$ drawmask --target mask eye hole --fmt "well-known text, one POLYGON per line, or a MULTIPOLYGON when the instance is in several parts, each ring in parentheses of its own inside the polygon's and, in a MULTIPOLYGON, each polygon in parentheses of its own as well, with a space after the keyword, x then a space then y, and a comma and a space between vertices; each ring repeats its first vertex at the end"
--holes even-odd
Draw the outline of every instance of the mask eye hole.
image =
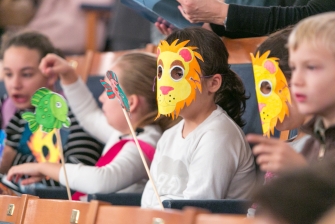
POLYGON ((173 80, 178 81, 183 78, 184 74, 184 69, 182 67, 178 66, 173 66, 175 67, 172 67, 170 71, 170 75, 173 80))
POLYGON ((61 103, 60 102, 56 102, 56 107, 59 108, 61 107, 61 103))
POLYGON ((163 71, 163 69, 161 65, 158 65, 157 70, 157 75, 158 79, 161 79, 163 71))
POLYGON ((262 94, 262 95, 266 96, 270 95, 272 91, 272 87, 271 83, 267 80, 262 80, 260 84, 260 91, 262 94))

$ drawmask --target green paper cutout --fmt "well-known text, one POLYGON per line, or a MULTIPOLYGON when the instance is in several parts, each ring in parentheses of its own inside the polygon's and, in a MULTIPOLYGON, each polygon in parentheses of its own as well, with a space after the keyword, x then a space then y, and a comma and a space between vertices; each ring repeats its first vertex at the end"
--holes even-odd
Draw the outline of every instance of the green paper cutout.
POLYGON ((36 91, 31 100, 31 104, 35 107, 35 113, 30 112, 26 112, 22 114, 22 118, 26 120, 29 124, 30 129, 34 134, 38 130, 41 125, 42 131, 47 132, 51 132, 54 128, 59 129, 63 126, 65 127, 69 127, 71 123, 69 118, 67 117, 68 111, 68 107, 66 102, 64 98, 59 94, 55 93, 48 89, 43 87, 36 91))

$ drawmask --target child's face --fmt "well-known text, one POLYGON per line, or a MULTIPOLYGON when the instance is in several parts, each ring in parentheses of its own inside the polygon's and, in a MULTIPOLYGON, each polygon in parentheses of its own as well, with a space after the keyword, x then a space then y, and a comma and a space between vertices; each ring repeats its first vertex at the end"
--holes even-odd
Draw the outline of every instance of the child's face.
POLYGON ((32 97, 36 90, 42 87, 47 87, 47 79, 41 72, 38 68, 40 59, 39 51, 35 50, 29 49, 25 47, 20 47, 12 46, 5 51, 3 59, 3 67, 4 81, 7 92, 9 96, 13 101, 17 109, 25 109, 31 107, 30 101, 32 97))
MULTIPOLYGON (((116 97, 113 99, 109 99, 107 95, 106 90, 100 95, 99 100, 102 104, 102 109, 107 119, 107 122, 114 128, 124 134, 128 133, 129 130, 126 119, 124 115, 120 104, 117 98, 116 97)), ((119 82, 120 82, 120 70, 118 66, 115 66, 110 69, 116 73, 117 74, 119 82)), ((105 77, 105 81, 110 84, 110 81, 106 78, 105 77)))
POLYGON ((330 119, 335 116, 335 86, 334 88, 335 80, 335 56, 320 43, 318 48, 313 47, 310 43, 302 42, 296 50, 289 49, 289 53, 290 57, 289 62, 292 70, 291 89, 299 110, 302 114, 309 115, 319 115, 326 119, 330 119))
MULTIPOLYGON (((285 116, 283 122, 278 121, 275 127, 276 127, 276 129, 280 131, 291 130, 298 128, 303 124, 305 120, 305 116, 300 113, 299 111, 296 103, 294 98, 295 97, 291 97, 291 104, 288 104, 289 112, 289 116, 285 116)), ((293 96, 293 94, 291 90, 290 89, 291 96, 293 96)))

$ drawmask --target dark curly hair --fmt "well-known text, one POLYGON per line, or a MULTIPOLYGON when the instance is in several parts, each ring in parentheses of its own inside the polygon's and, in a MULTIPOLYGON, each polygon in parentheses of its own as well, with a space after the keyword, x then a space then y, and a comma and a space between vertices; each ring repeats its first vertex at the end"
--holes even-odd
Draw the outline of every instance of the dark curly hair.
POLYGON ((192 27, 181 30, 177 30, 171 34, 165 40, 170 44, 177 39, 181 42, 186 40, 190 40, 186 46, 194 46, 198 47, 197 51, 202 55, 204 62, 198 59, 203 76, 208 77, 217 74, 222 74, 222 83, 220 89, 216 92, 215 99, 215 103, 222 107, 235 122, 241 127, 245 125, 242 116, 245 110, 247 98, 245 94, 245 89, 243 83, 236 73, 231 70, 228 61, 228 52, 222 40, 214 33, 208 30, 198 27, 192 27))
POLYGON ((54 47, 49 39, 44 35, 40 33, 33 31, 23 31, 25 32, 14 33, 16 34, 10 33, 6 33, 2 38, 2 44, 0 54, 0 58, 3 59, 4 54, 7 49, 13 46, 20 47, 24 47, 38 51, 40 55, 40 60, 48 54, 50 53, 54 53, 64 58, 64 54, 58 49, 54 47))

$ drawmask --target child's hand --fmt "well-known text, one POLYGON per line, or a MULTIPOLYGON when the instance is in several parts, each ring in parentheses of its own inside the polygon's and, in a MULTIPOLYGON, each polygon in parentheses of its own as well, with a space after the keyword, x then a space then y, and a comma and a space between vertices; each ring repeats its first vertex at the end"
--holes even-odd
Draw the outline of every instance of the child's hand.
POLYGON ((10 181, 18 182, 20 178, 24 175, 26 175, 30 176, 29 178, 25 179, 24 178, 21 182, 22 185, 26 185, 34 183, 41 181, 44 177, 44 175, 39 172, 39 164, 37 163, 27 163, 11 167, 7 174, 7 179, 10 181))
POLYGON ((156 27, 162 34, 167 36, 171 34, 176 28, 165 20, 160 17, 157 20, 157 22, 155 24, 156 27))
POLYGON ((42 59, 40 63, 39 68, 42 72, 44 74, 48 76, 52 76, 59 75, 64 85, 68 85, 73 83, 77 81, 78 78, 73 67, 64 59, 55 54, 48 54, 42 59))
POLYGON ((265 171, 269 171, 275 173, 279 173, 285 171, 290 170, 301 167, 307 165, 307 162, 304 157, 300 154, 294 151, 294 149, 289 146, 289 144, 278 139, 269 139, 260 135, 249 134, 247 137, 247 142, 258 144, 253 147, 253 154, 258 157, 256 161, 260 167, 261 170, 265 171))

